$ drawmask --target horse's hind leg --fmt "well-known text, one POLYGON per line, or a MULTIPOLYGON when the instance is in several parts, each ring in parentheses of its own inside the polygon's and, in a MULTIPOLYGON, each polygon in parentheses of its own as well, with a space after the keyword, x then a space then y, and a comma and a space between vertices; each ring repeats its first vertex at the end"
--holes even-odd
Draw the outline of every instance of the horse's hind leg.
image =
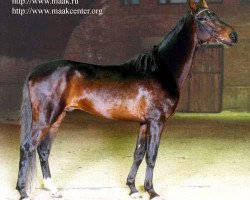
POLYGON ((38 147, 37 149, 40 161, 40 163, 42 171, 44 183, 44 188, 48 189, 50 192, 52 197, 58 198, 62 197, 57 188, 53 183, 51 177, 48 158, 49 158, 50 150, 52 142, 50 137, 48 134, 46 137, 41 143, 38 147))
POLYGON ((134 160, 129 174, 127 180, 127 185, 129 186, 130 190, 130 195, 131 197, 136 199, 141 198, 141 196, 135 186, 135 179, 139 166, 141 163, 144 157, 146 150, 147 132, 146 134, 147 128, 147 124, 141 124, 136 146, 134 154, 134 160))
POLYGON ((26 138, 23 139, 23 141, 20 146, 20 155, 19 168, 18 179, 16 187, 20 194, 20 199, 29 199, 27 193, 27 189, 29 189, 32 191, 34 184, 36 168, 36 150, 37 146, 35 145, 40 141, 37 138, 38 135, 42 135, 46 133, 48 129, 48 126, 38 126, 34 124, 32 124, 31 133, 33 134, 28 134, 26 138), (30 188, 26 188, 28 187, 26 186, 30 186, 30 188))
MULTIPOLYGON (((27 194, 26 191, 27 187, 26 186, 27 181, 26 178, 30 176, 28 173, 33 173, 29 170, 32 169, 29 167, 35 163, 32 163, 32 162, 35 158, 35 154, 36 154, 35 150, 30 150, 28 145, 21 145, 20 148, 20 155, 19 168, 18 179, 16 187, 20 194, 20 199, 24 200, 25 199, 29 199, 27 194)), ((34 168, 33 169, 34 171, 34 168)))
POLYGON ((51 177, 51 175, 49 165, 49 157, 51 149, 52 143, 54 139, 60 125, 65 115, 65 112, 63 112, 58 118, 56 122, 51 126, 49 133, 44 139, 38 147, 37 149, 40 161, 43 176, 44 184, 44 188, 45 188, 51 192, 51 196, 55 198, 59 198, 62 197, 61 193, 59 192, 57 188, 53 183, 51 177))

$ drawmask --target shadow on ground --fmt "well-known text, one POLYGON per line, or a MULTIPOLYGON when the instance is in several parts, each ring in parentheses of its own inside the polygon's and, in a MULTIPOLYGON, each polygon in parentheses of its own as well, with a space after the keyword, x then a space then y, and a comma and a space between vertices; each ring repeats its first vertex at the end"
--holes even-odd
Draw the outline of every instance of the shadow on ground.
MULTIPOLYGON (((162 138, 154 176, 155 189, 160 193, 165 200, 192 200, 218 200, 224 199, 231 200, 235 199, 248 200, 250 196, 250 154, 250 114, 223 113, 210 115, 206 114, 178 114, 167 122, 162 138)), ((50 159, 52 175, 55 182, 64 194, 63 200, 69 199, 74 200, 82 199, 91 200, 124 200, 128 199, 128 190, 125 184, 127 175, 133 160, 133 155, 139 127, 138 123, 114 121, 97 118, 79 112, 75 112, 67 116, 59 131, 52 148, 50 159)), ((14 190, 17 174, 19 151, 19 126, 16 120, 9 120, 0 124, 0 153, 1 157, 0 172, 0 187, 1 199, 18 199, 18 193, 14 190)), ((47 192, 42 189, 41 171, 38 164, 38 179, 34 199, 50 199, 47 192)), ((142 189, 145 171, 145 163, 143 163, 139 171, 136 183, 143 195, 144 199, 149 199, 142 189)))

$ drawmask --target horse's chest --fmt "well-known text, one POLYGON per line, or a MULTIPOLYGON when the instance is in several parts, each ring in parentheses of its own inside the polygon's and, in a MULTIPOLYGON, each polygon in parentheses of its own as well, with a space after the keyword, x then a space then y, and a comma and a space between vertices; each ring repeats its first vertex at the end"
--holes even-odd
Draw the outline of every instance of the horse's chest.
POLYGON ((175 111, 178 105, 179 99, 178 97, 164 94, 165 95, 158 94, 154 99, 152 102, 152 108, 150 109, 154 110, 155 109, 160 111, 163 116, 168 117, 172 115, 175 111))

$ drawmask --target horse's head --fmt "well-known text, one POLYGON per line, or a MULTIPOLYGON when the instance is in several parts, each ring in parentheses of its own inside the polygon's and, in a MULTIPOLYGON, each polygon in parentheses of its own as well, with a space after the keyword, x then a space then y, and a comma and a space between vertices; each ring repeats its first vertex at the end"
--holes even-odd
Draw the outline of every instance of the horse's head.
POLYGON ((235 31, 232 27, 224 22, 220 19, 211 11, 209 9, 205 0, 200 0, 200 2, 196 4, 195 0, 189 0, 189 5, 192 10, 193 15, 196 23, 197 32, 197 36, 200 43, 208 42, 213 41, 227 46, 231 46, 238 42, 238 38, 237 34, 235 31))

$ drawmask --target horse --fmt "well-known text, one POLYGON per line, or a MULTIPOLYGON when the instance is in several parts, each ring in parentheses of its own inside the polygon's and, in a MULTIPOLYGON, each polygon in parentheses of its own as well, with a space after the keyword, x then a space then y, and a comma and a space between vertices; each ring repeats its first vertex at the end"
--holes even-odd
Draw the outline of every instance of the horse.
POLYGON ((126 183, 129 188, 131 198, 142 198, 135 186, 135 180, 138 169, 144 157, 146 161, 146 171, 144 187, 151 200, 160 199, 153 186, 153 173, 161 137, 166 119, 173 115, 177 108, 180 96, 180 91, 189 73, 196 50, 200 45, 210 42, 215 42, 230 47, 237 43, 238 38, 237 34, 233 28, 218 18, 209 8, 205 0, 201 0, 197 3, 193 0, 189 0, 188 3, 190 8, 186 14, 166 36, 162 41, 149 52, 140 54, 121 64, 117 65, 104 66, 65 60, 58 60, 45 63, 38 66, 29 74, 24 83, 21 113, 21 136, 19 170, 16 188, 19 192, 21 200, 28 200, 28 187, 34 178, 36 151, 38 152, 44 181, 44 187, 50 191, 52 197, 58 198, 62 196, 52 181, 48 160, 53 140, 66 112, 78 109, 99 116, 111 119, 135 121, 139 123, 140 127, 132 164, 126 183))

